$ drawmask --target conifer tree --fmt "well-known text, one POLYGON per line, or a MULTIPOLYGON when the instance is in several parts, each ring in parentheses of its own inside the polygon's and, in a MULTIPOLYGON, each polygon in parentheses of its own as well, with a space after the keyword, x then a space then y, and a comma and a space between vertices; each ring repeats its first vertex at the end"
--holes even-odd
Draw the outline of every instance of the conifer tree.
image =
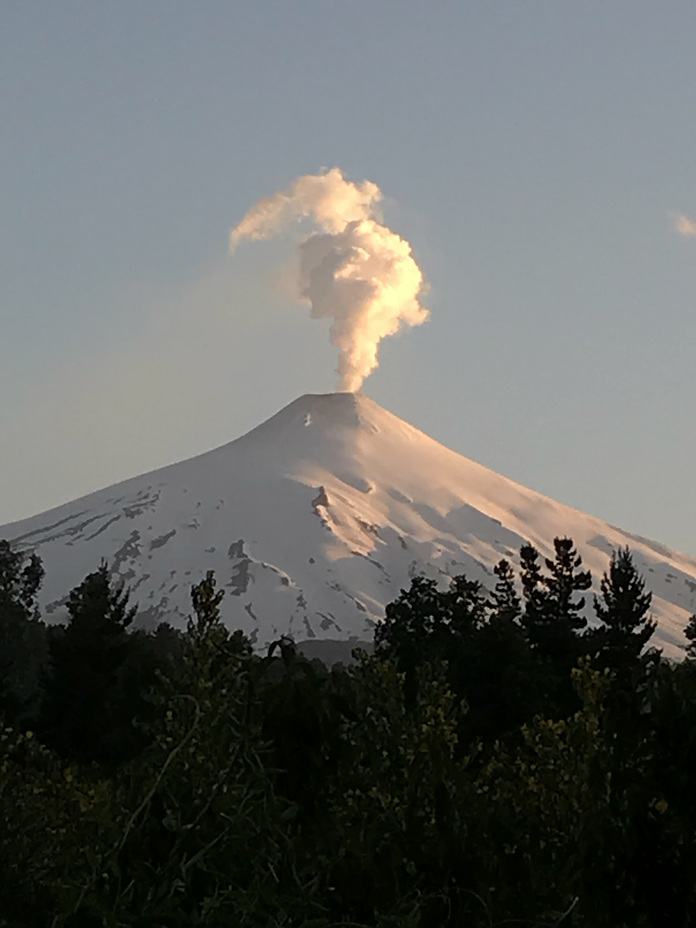
POLYGON ((468 662, 468 682, 464 693, 469 709, 464 726, 474 736, 493 741, 516 729, 524 722, 530 720, 539 709, 539 688, 535 676, 535 660, 521 625, 521 601, 516 586, 512 565, 504 558, 493 568, 497 581, 489 599, 489 615, 487 621, 481 625, 473 639, 468 662))
POLYGON ((448 590, 442 594, 442 604, 444 608, 446 621, 455 638, 461 642, 471 639, 486 623, 490 606, 490 599, 481 583, 477 581, 470 580, 464 575, 454 576, 451 581, 448 590))
POLYGON ((571 683, 571 671, 581 657, 587 650, 587 641, 581 634, 588 622, 582 612, 585 604, 584 598, 575 595, 591 586, 590 572, 581 570, 582 562, 570 538, 554 538, 555 559, 544 558, 545 572, 541 568, 539 552, 531 545, 522 546, 520 554, 522 587, 524 600, 522 625, 535 662, 534 686, 545 705, 545 711, 562 717, 577 710, 579 701, 571 683))
POLYGON ((643 649, 655 630, 657 622, 647 617, 653 595, 645 590, 645 582, 636 569, 629 547, 623 547, 612 554, 608 572, 604 573, 601 583, 601 598, 594 597, 594 610, 602 625, 592 634, 599 645, 599 659, 606 667, 622 673, 636 663, 643 649))
POLYGON ((491 603, 493 610, 492 620, 499 622, 518 622, 521 616, 521 601, 516 589, 514 573, 512 566, 506 559, 501 559, 494 568, 494 572, 497 578, 495 588, 491 596, 491 603))
POLYGON ((523 621, 531 646, 541 654, 549 658, 561 668, 569 671, 583 651, 580 635, 587 625, 587 620, 582 611, 585 605, 585 597, 575 598, 576 593, 588 589, 591 585, 591 572, 581 570, 582 560, 570 538, 554 538, 555 559, 544 559, 548 574, 542 574, 539 562, 539 553, 530 545, 523 546, 521 550, 522 587, 525 598, 525 611, 523 621))
POLYGON ((544 586, 544 580, 541 569, 539 552, 533 545, 527 544, 520 547, 520 576, 524 601, 523 626, 530 640, 535 644, 533 631, 537 625, 542 622, 546 609, 546 596, 544 586))
POLYGON ((571 538, 554 538, 555 560, 544 559, 550 576, 545 582, 548 590, 551 614, 575 633, 581 632, 587 626, 587 619, 582 613, 585 603, 585 598, 574 599, 574 593, 590 589, 592 581, 590 571, 581 571, 582 559, 575 548, 571 538))

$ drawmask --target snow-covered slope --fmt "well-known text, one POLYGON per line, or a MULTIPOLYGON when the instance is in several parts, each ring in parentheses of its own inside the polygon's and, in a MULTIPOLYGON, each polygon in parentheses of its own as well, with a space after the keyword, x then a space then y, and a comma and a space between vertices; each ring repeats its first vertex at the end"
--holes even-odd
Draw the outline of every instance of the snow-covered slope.
POLYGON ((446 580, 460 572, 491 584, 493 567, 502 556, 515 561, 521 544, 528 540, 548 555, 555 535, 571 535, 598 584, 613 548, 629 544, 653 594, 653 612, 659 623, 656 640, 670 657, 682 655, 684 625, 696 607, 696 559, 627 533, 523 487, 451 451, 360 394, 305 395, 243 437, 214 451, 124 482, 26 520, 0 527, 0 536, 37 551, 45 564, 44 605, 49 615, 60 621, 66 594, 105 558, 114 573, 131 587, 145 626, 164 619, 182 625, 189 612, 190 586, 212 569, 225 592, 223 613, 229 625, 243 628, 259 646, 288 631, 299 640, 315 638, 369 640, 386 604, 419 572, 446 580))

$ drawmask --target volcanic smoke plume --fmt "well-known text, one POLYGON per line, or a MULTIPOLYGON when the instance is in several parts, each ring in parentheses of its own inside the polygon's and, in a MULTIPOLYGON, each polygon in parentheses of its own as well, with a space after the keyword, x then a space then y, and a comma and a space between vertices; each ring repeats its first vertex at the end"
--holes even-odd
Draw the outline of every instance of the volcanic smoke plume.
POLYGON ((299 177, 287 189, 257 202, 230 234, 231 252, 244 240, 262 240, 278 234, 307 216, 322 229, 298 244, 297 279, 297 298, 310 304, 312 318, 331 318, 330 338, 340 352, 338 367, 340 391, 357 392, 366 378, 377 366, 379 342, 386 336, 395 334, 404 326, 420 325, 428 319, 430 313, 418 302, 424 287, 423 274, 413 257, 409 243, 382 223, 377 204, 382 196, 379 186, 369 181, 356 184, 346 180, 338 167, 325 173, 299 177))

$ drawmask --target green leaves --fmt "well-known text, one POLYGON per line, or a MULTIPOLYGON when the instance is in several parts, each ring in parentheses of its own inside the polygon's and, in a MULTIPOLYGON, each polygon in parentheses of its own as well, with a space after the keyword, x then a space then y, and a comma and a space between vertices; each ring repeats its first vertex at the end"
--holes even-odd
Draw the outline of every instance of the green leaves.
MULTIPOLYGON (((248 641, 220 621, 221 593, 210 573, 192 591, 193 614, 183 635, 162 629, 154 636, 126 632, 132 607, 103 571, 91 576, 70 597, 74 628, 65 632, 62 679, 66 689, 84 680, 77 658, 109 677, 97 721, 138 719, 141 740, 133 754, 106 768, 76 754, 77 736, 69 740, 63 758, 46 747, 34 731, 7 724, 0 729, 0 928, 28 925, 175 928, 308 928, 312 926, 486 928, 516 921, 534 925, 657 928, 688 923, 696 905, 694 833, 696 810, 690 772, 696 769, 696 677, 693 660, 673 668, 655 654, 642 663, 633 688, 616 689, 617 675, 582 658, 569 668, 569 655, 536 646, 523 622, 523 609, 554 630, 585 642, 577 619, 586 576, 569 539, 557 539, 556 560, 544 562, 530 545, 523 551, 521 597, 509 562, 499 563, 493 592, 460 576, 445 591, 421 577, 390 608, 373 657, 361 651, 352 666, 330 668, 304 658, 289 638, 279 639, 264 657, 253 654, 248 641), (132 682, 136 693, 148 690, 149 713, 135 715, 123 696, 132 682), (573 696, 572 706, 547 682, 554 673, 573 696)), ((644 636, 645 590, 623 555, 604 579, 601 616, 623 635, 644 636)))

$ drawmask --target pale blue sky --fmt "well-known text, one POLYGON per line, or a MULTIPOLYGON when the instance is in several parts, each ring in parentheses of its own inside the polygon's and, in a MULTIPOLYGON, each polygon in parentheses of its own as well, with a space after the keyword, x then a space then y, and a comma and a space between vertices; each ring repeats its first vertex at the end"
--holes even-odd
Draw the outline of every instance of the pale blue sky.
POLYGON ((0 524, 47 508, 106 484, 214 447, 236 437, 300 394, 334 389, 336 356, 323 327, 281 296, 276 268, 291 253, 289 242, 247 246, 228 258, 227 234, 255 201, 322 167, 340 166, 350 180, 372 179, 384 189, 386 221, 410 242, 431 286, 431 322, 383 345, 381 367, 364 385, 367 395, 456 450, 552 497, 672 546, 696 553, 694 386, 696 240, 676 233, 673 214, 696 217, 696 4, 647 0, 490 0, 424 3, 411 0, 256 2, 152 0, 2 3, 0 17, 0 524))

